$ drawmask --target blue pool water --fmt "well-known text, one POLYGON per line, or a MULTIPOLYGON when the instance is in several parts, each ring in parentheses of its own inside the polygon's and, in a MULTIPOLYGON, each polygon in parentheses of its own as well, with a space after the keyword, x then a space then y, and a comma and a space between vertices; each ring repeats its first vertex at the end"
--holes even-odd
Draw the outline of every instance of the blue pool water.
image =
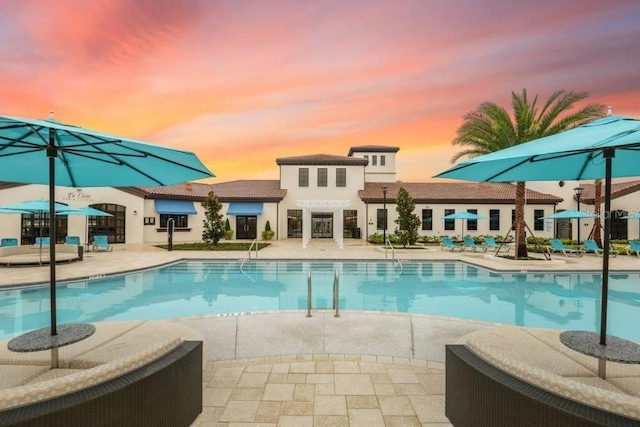
MULTIPOLYGON (((365 310, 419 313, 535 327, 598 331, 600 322, 601 275, 588 273, 571 274, 549 273, 500 274, 459 262, 405 262, 403 271, 389 262, 281 261, 253 261, 245 265, 241 272, 239 262, 202 261, 196 260, 182 262, 165 267, 87 281, 70 282, 59 285, 57 305, 59 323, 138 319, 160 319, 201 315, 276 310, 307 309, 307 272, 312 271, 312 308, 331 308, 334 273, 338 269, 340 281, 340 309, 345 310, 365 310)), ((49 291, 47 285, 0 291, 0 340, 49 325, 49 291)), ((640 273, 610 275, 608 333, 640 342, 640 273)))

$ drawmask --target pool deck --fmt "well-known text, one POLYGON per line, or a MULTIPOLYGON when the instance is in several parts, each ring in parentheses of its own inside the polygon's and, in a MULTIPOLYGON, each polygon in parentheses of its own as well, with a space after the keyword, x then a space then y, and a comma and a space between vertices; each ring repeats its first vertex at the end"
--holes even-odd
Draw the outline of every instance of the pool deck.
MULTIPOLYGON (((201 426, 433 426, 451 425, 444 414, 444 345, 456 342, 467 333, 493 326, 486 323, 432 316, 391 313, 343 311, 338 319, 329 310, 312 310, 312 318, 306 318, 304 311, 267 312, 247 315, 203 316, 173 320, 198 330, 205 336, 209 351, 204 380, 203 412, 193 425, 201 426)), ((83 262, 57 265, 57 281, 92 277, 152 267, 184 259, 243 259, 247 252, 165 251, 149 245, 116 245, 113 252, 87 252, 83 262)), ((582 257, 553 255, 553 261, 508 261, 472 252, 454 253, 431 247, 424 249, 396 249, 399 260, 461 260, 498 271, 600 271, 603 258, 588 254, 582 257)), ((330 240, 312 240, 307 249, 301 249, 300 239, 276 241, 258 253, 258 259, 386 260, 382 249, 358 240, 347 239, 343 250, 330 240)), ((49 266, 0 268, 0 286, 48 282, 49 266)), ((640 258, 622 255, 610 259, 611 271, 640 271, 640 258)), ((393 252, 387 251, 387 261, 391 262, 393 252)))

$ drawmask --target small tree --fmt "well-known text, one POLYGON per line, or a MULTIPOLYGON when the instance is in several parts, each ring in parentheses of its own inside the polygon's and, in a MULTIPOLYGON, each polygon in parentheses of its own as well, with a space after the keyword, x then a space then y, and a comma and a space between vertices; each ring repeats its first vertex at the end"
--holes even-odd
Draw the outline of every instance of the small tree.
POLYGON ((396 210, 399 218, 394 221, 398 226, 395 232, 398 236, 400 242, 405 247, 408 245, 414 245, 418 239, 418 229, 421 223, 418 215, 414 213, 415 209, 415 203, 407 191, 402 186, 399 190, 396 201, 396 210))
POLYGON ((271 228, 269 220, 267 220, 264 231, 262 233, 262 239, 265 240, 271 240, 273 237, 275 233, 271 230, 271 228))
POLYGON ((223 216, 220 212, 222 206, 217 197, 213 192, 209 192, 206 198, 202 201, 201 205, 205 210, 205 217, 203 223, 204 228, 202 236, 204 242, 215 245, 225 236, 225 224, 222 220, 223 216))

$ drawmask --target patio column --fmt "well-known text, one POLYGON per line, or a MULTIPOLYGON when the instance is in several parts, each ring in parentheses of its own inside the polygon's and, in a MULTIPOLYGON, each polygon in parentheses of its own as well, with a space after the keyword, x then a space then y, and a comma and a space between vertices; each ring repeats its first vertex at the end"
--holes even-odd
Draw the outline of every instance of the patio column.
POLYGON ((333 213, 333 230, 334 240, 338 245, 339 249, 343 249, 344 232, 343 231, 343 223, 344 217, 342 207, 333 213))
POLYGON ((307 208, 303 208, 303 225, 302 229, 303 233, 302 240, 302 248, 305 250, 311 238, 312 223, 311 211, 307 208))

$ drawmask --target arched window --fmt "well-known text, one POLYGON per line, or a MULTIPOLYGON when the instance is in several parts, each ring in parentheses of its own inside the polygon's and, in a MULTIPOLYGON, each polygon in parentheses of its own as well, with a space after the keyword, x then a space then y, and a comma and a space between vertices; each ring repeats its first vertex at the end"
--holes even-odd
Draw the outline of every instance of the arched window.
POLYGON ((88 226, 88 234, 89 242, 93 241, 93 236, 98 235, 106 235, 109 243, 126 243, 126 237, 125 233, 126 227, 126 207, 121 205, 104 203, 102 204, 93 204, 90 207, 106 212, 113 215, 109 217, 105 216, 87 216, 88 226))

